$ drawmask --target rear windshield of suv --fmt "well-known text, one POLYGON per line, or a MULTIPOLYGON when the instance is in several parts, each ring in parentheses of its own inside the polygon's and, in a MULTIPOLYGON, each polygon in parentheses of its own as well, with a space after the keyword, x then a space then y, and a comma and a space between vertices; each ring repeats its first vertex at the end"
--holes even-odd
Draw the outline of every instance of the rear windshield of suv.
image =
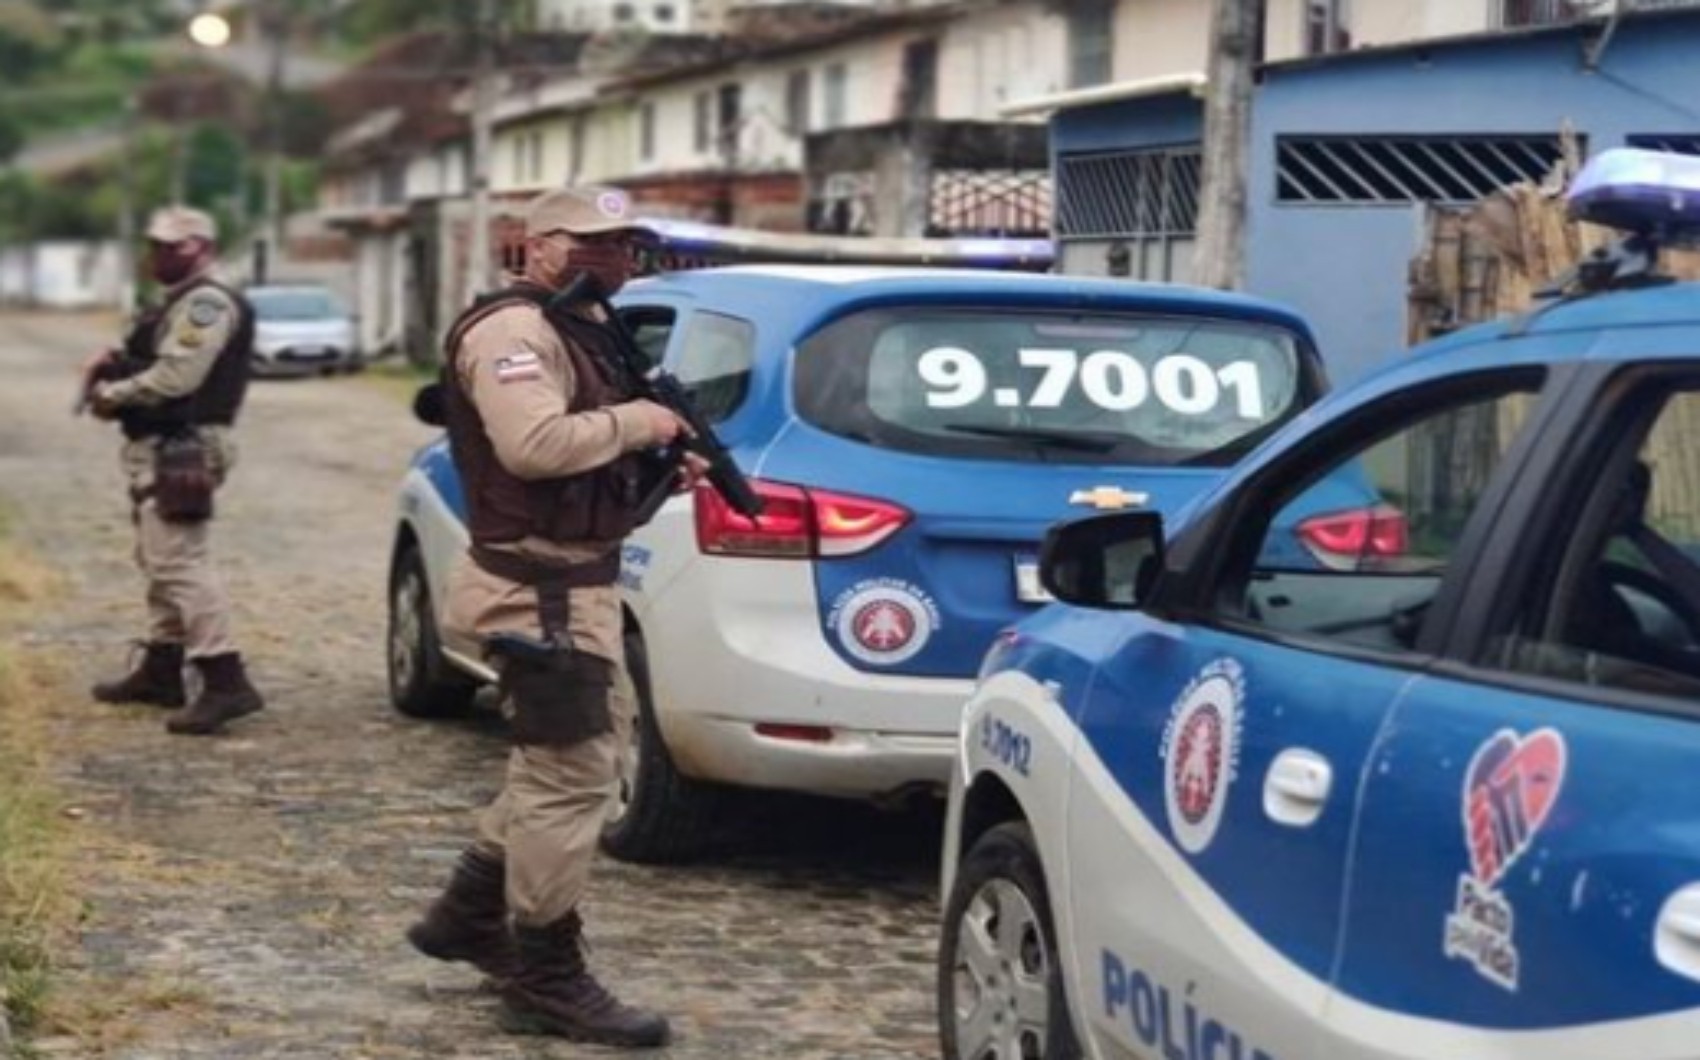
POLYGON ((1231 463, 1314 398, 1318 384, 1306 366, 1298 337, 1279 327, 1209 318, 1001 311, 988 309, 907 307, 865 311, 835 322, 802 343, 796 358, 796 402, 803 418, 829 432, 888 448, 933 455, 1060 462, 1215 465, 1231 463))

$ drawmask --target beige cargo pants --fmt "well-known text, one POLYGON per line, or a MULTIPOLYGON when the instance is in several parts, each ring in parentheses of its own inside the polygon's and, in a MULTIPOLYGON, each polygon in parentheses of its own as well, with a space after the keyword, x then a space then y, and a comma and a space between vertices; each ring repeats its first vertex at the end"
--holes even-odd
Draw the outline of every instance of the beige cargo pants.
MULTIPOLYGON (((578 905, 586 890, 602 827, 617 801, 636 714, 635 694, 622 648, 618 590, 610 587, 572 590, 569 629, 575 647, 613 661, 615 671, 610 708, 614 728, 606 734, 569 746, 515 745, 509 754, 503 789, 481 818, 477 843, 489 855, 506 860, 506 901, 518 924, 542 927, 562 919, 578 905)), ((490 574, 463 559, 452 575, 444 610, 444 629, 479 639, 498 632, 515 632, 536 637, 542 634, 534 590, 490 574)))
MULTIPOLYGON (((136 534, 134 558, 146 581, 149 641, 156 643, 183 645, 188 658, 202 658, 234 652, 228 594, 213 562, 210 544, 211 520, 192 523, 168 522, 160 517, 151 498, 134 507, 133 516, 136 534)), ((154 445, 144 441, 130 441, 123 447, 122 466, 132 493, 151 487, 154 470, 154 445)), ((235 449, 224 430, 204 430, 215 476, 221 483, 235 463, 235 449)))

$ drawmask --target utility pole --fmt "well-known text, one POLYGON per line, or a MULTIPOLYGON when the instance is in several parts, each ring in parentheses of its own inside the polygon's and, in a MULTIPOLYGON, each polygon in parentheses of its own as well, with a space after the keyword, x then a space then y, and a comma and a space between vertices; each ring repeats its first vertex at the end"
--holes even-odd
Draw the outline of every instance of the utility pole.
POLYGON ((1263 0, 1214 0, 1205 110, 1201 193, 1193 280, 1198 284, 1223 289, 1238 289, 1244 282, 1251 107, 1256 68, 1261 59, 1263 32, 1263 0))
POLYGON ((490 222, 491 161, 496 90, 495 79, 495 17, 494 0, 474 0, 475 66, 472 84, 472 137, 470 167, 471 217, 463 304, 469 303, 492 285, 490 222))
POLYGON ((187 194, 188 137, 183 100, 183 86, 181 82, 172 87, 171 103, 172 137, 168 195, 169 203, 182 204, 186 202, 187 194))
POLYGON ((128 314, 136 305, 136 242, 136 132, 139 121, 139 105, 135 94, 131 93, 125 100, 122 151, 120 159, 119 184, 120 197, 117 222, 118 303, 121 312, 128 314))
POLYGON ((268 46, 267 76, 264 97, 264 150, 265 158, 262 232, 255 249, 253 275, 254 283, 265 283, 275 260, 281 253, 283 245, 282 172, 283 154, 282 131, 282 104, 289 19, 285 6, 288 0, 266 0, 257 11, 261 29, 268 46))

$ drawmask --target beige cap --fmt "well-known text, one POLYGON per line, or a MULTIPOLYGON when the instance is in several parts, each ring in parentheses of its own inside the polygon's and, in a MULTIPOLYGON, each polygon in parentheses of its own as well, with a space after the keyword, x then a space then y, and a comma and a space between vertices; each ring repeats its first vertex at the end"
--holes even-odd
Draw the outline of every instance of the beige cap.
POLYGON ((151 216, 145 235, 149 240, 166 243, 174 243, 193 238, 201 238, 210 242, 217 240, 217 226, 213 218, 206 213, 189 207, 179 206, 167 206, 155 210, 151 216))
POLYGON ((538 236, 558 231, 576 235, 588 235, 616 231, 629 231, 639 234, 654 234, 632 214, 632 205, 626 192, 612 188, 587 186, 560 189, 544 193, 532 202, 526 213, 526 236, 538 236))

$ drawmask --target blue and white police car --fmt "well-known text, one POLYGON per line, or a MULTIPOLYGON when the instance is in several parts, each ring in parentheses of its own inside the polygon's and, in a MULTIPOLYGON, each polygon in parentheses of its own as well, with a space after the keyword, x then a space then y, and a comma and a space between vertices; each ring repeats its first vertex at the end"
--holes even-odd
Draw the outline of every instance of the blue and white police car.
POLYGON ((1577 182, 1572 210, 1634 230, 1626 245, 1587 261, 1563 298, 1521 318, 1469 330, 1420 349, 1308 410, 1178 519, 1144 511, 1092 516, 1054 528, 1044 543, 1041 578, 1062 601, 999 637, 965 716, 949 812, 939 991, 944 1052, 953 1060, 1109 1057, 1158 1060, 1692 1060, 1700 1055, 1700 285, 1661 282, 1646 266, 1658 238, 1700 232, 1700 161, 1615 151, 1596 160, 1577 182), (1280 526, 1330 476, 1354 465, 1404 517, 1396 541, 1374 548, 1375 524, 1362 526, 1357 561, 1320 567, 1287 562, 1280 526))
MULTIPOLYGON (((611 853, 640 860, 679 857, 701 842, 724 785, 879 799, 925 790, 941 794, 950 777, 958 721, 980 659, 998 631, 1045 602, 1035 563, 1044 529, 1072 511, 1137 506, 1172 514, 1222 476, 1225 468, 1319 397, 1325 385, 1308 327, 1290 312, 1252 299, 1174 287, 973 271, 754 266, 671 274, 630 285, 617 302, 640 344, 684 382, 765 501, 765 515, 752 524, 708 488, 675 499, 631 539, 624 556, 627 644, 644 714, 628 764, 624 803, 604 836, 611 853)), ((465 542, 463 498, 445 445, 420 452, 402 489, 391 581, 390 679, 395 705, 415 715, 462 709, 486 672, 477 645, 441 642, 431 608, 465 542)), ((1383 545, 1401 532, 1395 519, 1347 481, 1333 501, 1294 527, 1293 544, 1319 565, 1347 561, 1367 534, 1383 545)))

